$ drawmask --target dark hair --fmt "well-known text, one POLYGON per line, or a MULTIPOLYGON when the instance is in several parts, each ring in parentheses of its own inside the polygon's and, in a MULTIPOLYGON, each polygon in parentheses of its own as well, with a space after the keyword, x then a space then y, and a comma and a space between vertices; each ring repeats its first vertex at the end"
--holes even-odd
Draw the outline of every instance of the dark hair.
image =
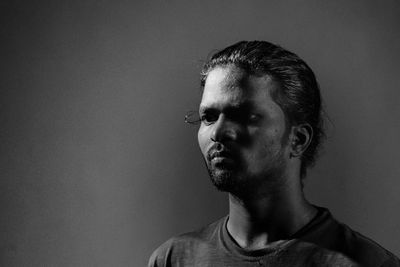
POLYGON ((277 45, 264 41, 241 41, 216 53, 205 63, 201 72, 201 87, 204 88, 206 78, 209 72, 217 66, 224 66, 232 64, 241 68, 252 75, 260 76, 269 75, 281 85, 277 91, 271 93, 271 97, 283 110, 289 126, 302 123, 307 123, 312 127, 313 133, 312 139, 308 147, 301 157, 301 178, 305 177, 307 168, 314 165, 321 140, 324 136, 320 90, 315 75, 309 66, 295 54, 277 45))

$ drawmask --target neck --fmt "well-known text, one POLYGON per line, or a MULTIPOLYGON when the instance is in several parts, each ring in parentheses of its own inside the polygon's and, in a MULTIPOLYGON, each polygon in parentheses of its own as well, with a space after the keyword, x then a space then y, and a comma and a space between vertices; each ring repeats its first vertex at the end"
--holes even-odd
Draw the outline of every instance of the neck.
POLYGON ((285 190, 271 194, 265 194, 265 197, 249 198, 245 199, 229 194, 229 219, 227 225, 227 230, 239 246, 248 249, 260 249, 275 241, 287 239, 310 221, 315 215, 317 211, 315 207, 308 203, 304 197, 301 187, 296 186, 291 188, 285 188, 285 190))

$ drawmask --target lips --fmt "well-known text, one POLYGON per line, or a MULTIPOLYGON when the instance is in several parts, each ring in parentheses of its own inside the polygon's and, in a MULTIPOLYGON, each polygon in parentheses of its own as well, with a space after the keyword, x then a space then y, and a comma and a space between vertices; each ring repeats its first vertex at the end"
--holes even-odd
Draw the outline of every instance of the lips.
POLYGON ((209 149, 207 153, 208 159, 210 160, 214 158, 232 158, 234 157, 234 153, 229 149, 225 146, 219 143, 217 143, 212 146, 209 149))
POLYGON ((211 150, 208 154, 208 159, 211 164, 215 167, 224 167, 233 166, 235 163, 235 159, 233 154, 224 149, 225 150, 211 150))
POLYGON ((210 154, 210 158, 211 160, 217 158, 232 158, 232 154, 226 151, 215 151, 211 153, 210 154))

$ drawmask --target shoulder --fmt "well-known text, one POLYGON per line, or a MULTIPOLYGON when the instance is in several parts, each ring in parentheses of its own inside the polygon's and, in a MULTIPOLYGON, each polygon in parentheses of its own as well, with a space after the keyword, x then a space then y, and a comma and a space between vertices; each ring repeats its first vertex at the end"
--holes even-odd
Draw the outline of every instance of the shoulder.
POLYGON ((400 266, 400 260, 392 253, 384 248, 379 244, 373 240, 354 230, 345 224, 339 223, 340 226, 343 232, 343 242, 346 252, 359 262, 363 262, 371 264, 371 266, 400 266))
POLYGON ((296 240, 293 245, 288 248, 284 257, 290 259, 295 259, 295 262, 288 262, 291 264, 285 264, 288 266, 326 266, 340 266, 345 267, 352 266, 359 266, 356 262, 345 255, 339 252, 334 251, 324 248, 312 243, 304 242, 300 240, 296 240))
POLYGON ((190 232, 179 235, 171 238, 166 241, 162 244, 154 251, 150 257, 148 265, 153 267, 158 266, 173 266, 177 260, 189 260, 200 251, 203 252, 207 251, 209 248, 213 246, 213 242, 216 242, 217 236, 226 218, 221 219, 195 231, 190 232))
POLYGON ((343 254, 364 266, 400 266, 399 259, 393 254, 381 246, 376 242, 351 228, 345 224, 336 220, 327 209, 318 207, 319 211, 319 215, 310 224, 306 230, 301 233, 301 238, 305 241, 313 243, 330 250, 339 252, 343 254))

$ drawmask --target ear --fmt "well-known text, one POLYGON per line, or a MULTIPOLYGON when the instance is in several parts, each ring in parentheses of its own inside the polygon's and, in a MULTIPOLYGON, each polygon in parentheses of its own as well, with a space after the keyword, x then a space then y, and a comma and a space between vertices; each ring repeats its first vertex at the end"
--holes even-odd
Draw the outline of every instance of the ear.
POLYGON ((290 146, 290 157, 300 157, 306 150, 311 142, 313 135, 313 130, 311 126, 307 123, 303 123, 305 124, 300 124, 292 127, 291 131, 290 146))

